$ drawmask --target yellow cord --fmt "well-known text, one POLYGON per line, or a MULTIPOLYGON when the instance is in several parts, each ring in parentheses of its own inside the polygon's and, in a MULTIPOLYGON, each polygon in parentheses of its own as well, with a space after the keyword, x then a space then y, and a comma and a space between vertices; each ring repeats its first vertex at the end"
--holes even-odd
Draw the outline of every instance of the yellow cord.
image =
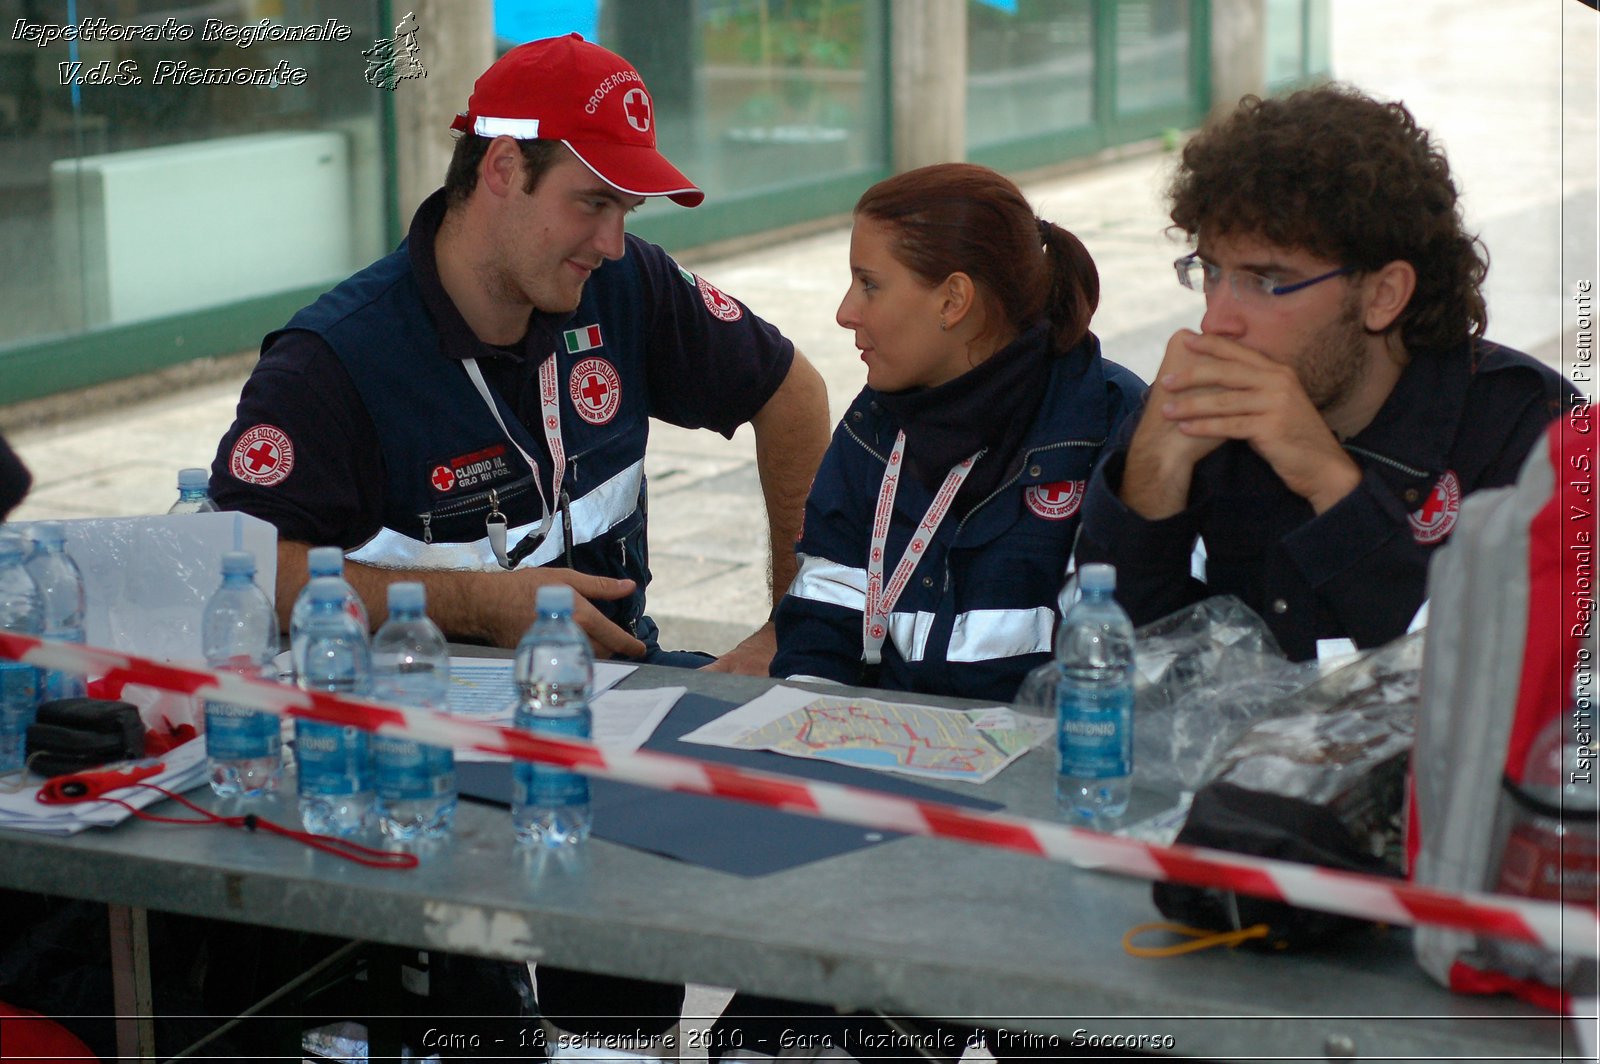
POLYGON ((1153 922, 1132 927, 1123 937, 1122 944, 1125 951, 1132 956, 1148 958, 1170 957, 1222 946, 1233 948, 1246 941, 1265 938, 1270 931, 1265 923, 1234 931, 1217 932, 1165 922, 1153 922), (1133 938, 1149 931, 1164 931, 1193 940, 1160 947, 1147 947, 1134 945, 1133 938))

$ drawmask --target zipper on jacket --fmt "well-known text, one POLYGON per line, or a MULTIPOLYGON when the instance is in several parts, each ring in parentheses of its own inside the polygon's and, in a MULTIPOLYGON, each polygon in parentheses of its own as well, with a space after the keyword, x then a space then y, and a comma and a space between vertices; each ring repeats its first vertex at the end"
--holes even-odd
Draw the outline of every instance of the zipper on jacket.
POLYGON ((1382 464, 1417 478, 1425 478, 1429 476, 1428 472, 1415 469, 1398 461, 1360 447, 1344 443, 1344 450, 1361 455, 1382 464))

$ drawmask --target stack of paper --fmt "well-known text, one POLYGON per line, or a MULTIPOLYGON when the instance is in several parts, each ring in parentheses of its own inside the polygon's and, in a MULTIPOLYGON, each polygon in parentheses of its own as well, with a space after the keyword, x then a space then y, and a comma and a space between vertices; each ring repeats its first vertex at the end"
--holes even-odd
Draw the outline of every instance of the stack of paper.
MULTIPOLYGON (((97 800, 59 805, 48 805, 37 802, 41 781, 14 791, 0 791, 0 827, 70 836, 93 826, 111 827, 133 816, 129 810, 116 802, 97 800)), ((142 781, 180 793, 204 783, 206 779, 205 742, 198 737, 170 751, 158 760, 165 766, 163 771, 142 781)), ((160 793, 147 787, 135 785, 108 793, 137 808, 143 808, 163 798, 160 793)))

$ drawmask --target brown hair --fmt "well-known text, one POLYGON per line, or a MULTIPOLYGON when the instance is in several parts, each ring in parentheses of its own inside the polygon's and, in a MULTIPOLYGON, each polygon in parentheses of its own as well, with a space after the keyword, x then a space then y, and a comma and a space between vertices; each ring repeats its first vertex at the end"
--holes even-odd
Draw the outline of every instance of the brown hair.
POLYGON ((1016 184, 992 169, 967 163, 945 163, 919 168, 887 179, 871 187, 859 200, 854 212, 890 227, 893 233, 891 251, 895 258, 928 284, 938 284, 953 273, 963 272, 972 277, 992 328, 997 316, 1019 332, 1046 315, 1051 323, 1054 350, 1064 352, 1084 337, 1099 299, 1099 278, 1093 259, 1074 234, 1036 217, 1016 184))
POLYGON ((1203 232, 1252 236, 1283 248, 1303 250, 1360 271, 1376 269, 1398 259, 1411 263, 1417 274, 1416 290, 1394 325, 1410 352, 1447 348, 1484 333, 1488 315, 1480 287, 1487 272, 1487 253, 1478 238, 1464 232, 1458 194, 1444 154, 1401 102, 1382 103, 1350 87, 1331 83, 1274 100, 1245 96, 1231 115, 1191 138, 1169 190, 1172 222, 1191 237, 1203 232))
MULTIPOLYGON (((444 185, 447 206, 453 207, 464 203, 476 188, 479 166, 493 138, 467 133, 458 138, 448 167, 444 185)), ((545 172, 554 164, 559 155, 560 141, 540 139, 518 140, 527 174, 524 192, 532 193, 545 172)))

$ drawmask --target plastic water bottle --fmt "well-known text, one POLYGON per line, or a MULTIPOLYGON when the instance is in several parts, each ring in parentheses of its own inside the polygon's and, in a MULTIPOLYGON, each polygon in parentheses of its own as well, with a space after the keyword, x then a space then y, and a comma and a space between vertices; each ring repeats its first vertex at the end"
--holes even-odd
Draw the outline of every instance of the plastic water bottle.
MULTIPOLYGON (((356 619, 364 632, 371 632, 369 616, 362 600, 344 578, 344 556, 341 548, 329 546, 311 548, 308 552, 307 563, 310 582, 322 578, 337 578, 344 587, 346 612, 356 619)), ((303 649, 306 624, 311 612, 310 585, 309 581, 292 606, 290 622, 291 660, 296 662, 303 649)))
MULTIPOLYGON (((43 637, 48 640, 81 644, 85 642, 85 589, 81 571, 65 547, 65 527, 60 521, 39 522, 31 530, 35 548, 24 564, 38 586, 43 606, 43 637)), ((40 703, 62 698, 81 697, 86 693, 85 682, 79 674, 43 669, 40 679, 40 703)))
MULTIPOLYGON (((367 733, 360 728, 297 719, 295 723, 300 816, 304 828, 313 834, 347 836, 365 831, 372 822, 374 797, 367 733)), ((321 578, 310 582, 311 613, 307 623, 305 642, 294 664, 300 688, 343 695, 367 696, 371 689, 371 658, 366 632, 345 608, 346 587, 341 579, 321 578)))
POLYGON ((180 470, 178 476, 178 498, 168 512, 170 514, 185 514, 205 512, 214 512, 217 508, 208 493, 209 471, 202 468, 186 468, 180 470))
MULTIPOLYGON (((592 714, 589 705, 594 660, 588 639, 573 619, 574 596, 569 586, 553 585, 539 588, 536 599, 537 619, 521 640, 516 651, 514 678, 520 692, 514 713, 515 728, 586 740, 591 736, 592 714)), ((593 823, 587 777, 561 768, 517 760, 513 766, 512 820, 518 843, 556 847, 575 846, 588 837, 593 823)))
MULTIPOLYGON (((208 667, 256 679, 276 679, 273 661, 278 649, 278 626, 275 610, 265 593, 255 584, 256 564, 252 553, 226 552, 222 558, 222 584, 205 605, 202 623, 202 648, 208 667)), ((277 791, 281 782, 282 764, 280 721, 274 714, 208 698, 203 705, 209 777, 212 788, 219 796, 259 797, 277 791)))
MULTIPOLYGON (((442 633, 425 614, 425 589, 421 583, 397 582, 388 586, 388 617, 372 642, 373 696, 382 701, 443 712, 448 698, 450 668, 449 651, 442 633)), ((385 836, 402 840, 446 835, 452 826, 457 799, 452 750, 394 736, 374 735, 373 740, 379 827, 385 836)))
POLYGON ((1066 613, 1056 640, 1055 654, 1060 673, 1056 697, 1058 752, 1057 799, 1061 811, 1074 819, 1096 821, 1120 817, 1126 810, 1131 792, 1133 728, 1133 630, 1128 616, 1112 597, 1116 575, 1114 566, 1093 563, 1078 570, 1082 598, 1066 613))
MULTIPOLYGON (((20 769, 24 762, 26 729, 33 723, 38 702, 39 684, 38 670, 31 666, 0 657, 0 773, 20 769)), ((25 635, 40 635, 43 628, 43 604, 37 585, 24 566, 27 544, 19 534, 0 531, 0 629, 25 635)))

